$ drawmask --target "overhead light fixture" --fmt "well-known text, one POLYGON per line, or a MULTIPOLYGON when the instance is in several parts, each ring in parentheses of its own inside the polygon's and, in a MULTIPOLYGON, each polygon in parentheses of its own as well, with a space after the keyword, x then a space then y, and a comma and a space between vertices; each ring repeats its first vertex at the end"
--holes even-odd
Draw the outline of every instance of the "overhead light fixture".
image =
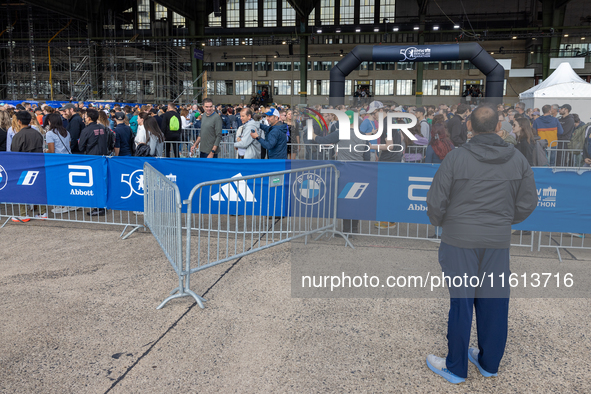
POLYGON ((534 51, 529 52, 532 54, 534 54, 534 51))
POLYGON ((564 34, 564 37, 568 37, 569 35, 568 34, 564 34))
POLYGON ((454 25, 454 29, 458 29, 461 27, 458 25, 454 25))
POLYGON ((184 50, 185 48, 183 45, 182 49, 184 50))
POLYGON ((494 55, 494 52, 489 53, 492 55, 494 55))
POLYGON ((379 32, 379 28, 374 28, 374 32, 379 32))
POLYGON ((322 33, 322 31, 323 30, 319 29, 318 28, 317 33, 322 33))
POLYGON ((337 29, 336 32, 337 33, 341 33, 341 29, 337 29))
POLYGON ((286 43, 286 41, 283 41, 282 44, 285 45, 286 43))
POLYGON ((517 39, 517 36, 513 36, 512 39, 515 39, 513 40, 517 39))
POLYGON ((419 30, 419 28, 420 27, 416 26, 412 29, 415 30, 419 30))
POLYGON ((207 44, 203 43, 200 45, 204 46, 207 44))
POLYGON ((433 30, 439 30, 439 26, 433 26, 433 30))
POLYGON ((357 32, 358 32, 362 31, 359 29, 354 30, 357 32))
POLYGON ((581 37, 581 40, 585 40, 585 37, 581 37))
POLYGON ((533 37, 532 40, 536 40, 536 37, 533 37))
POLYGON ((399 29, 398 27, 394 27, 393 30, 394 31, 396 32, 400 30, 399 29))
POLYGON ((272 57, 277 58, 277 56, 275 55, 272 57))
POLYGON ((242 41, 241 44, 245 45, 245 41, 242 41))
POLYGON ((245 57, 243 57, 243 60, 245 60, 245 57))
POLYGON ((341 48, 340 53, 340 57, 344 56, 343 55, 343 51, 341 48))
POLYGON ((308 59, 309 58, 312 56, 308 55, 308 59))

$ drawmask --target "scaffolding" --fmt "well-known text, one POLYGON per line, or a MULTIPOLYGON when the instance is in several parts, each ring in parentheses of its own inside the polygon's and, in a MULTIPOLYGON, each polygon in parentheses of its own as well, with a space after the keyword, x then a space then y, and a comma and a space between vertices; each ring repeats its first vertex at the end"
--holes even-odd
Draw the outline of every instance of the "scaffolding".
POLYGON ((122 29, 120 23, 111 10, 106 11, 101 40, 90 36, 87 21, 72 19, 54 12, 33 13, 30 6, 20 3, 0 6, 0 14, 5 13, 6 29, 0 38, 0 99, 19 100, 50 100, 52 91, 54 100, 138 102, 153 102, 162 103, 172 101, 183 104, 194 102, 202 92, 203 88, 193 88, 194 84, 200 84, 201 76, 195 80, 192 75, 190 45, 185 39, 169 39, 172 27, 167 17, 152 22, 152 31, 122 29), (144 38, 143 33, 162 39, 144 38), (51 54, 51 66, 48 62, 51 54))

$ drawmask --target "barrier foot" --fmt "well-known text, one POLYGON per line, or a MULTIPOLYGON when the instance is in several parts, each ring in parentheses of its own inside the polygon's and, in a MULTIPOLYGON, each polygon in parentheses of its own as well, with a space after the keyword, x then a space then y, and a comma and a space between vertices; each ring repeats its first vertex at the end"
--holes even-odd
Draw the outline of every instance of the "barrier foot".
POLYGON ((8 222, 10 219, 10 217, 8 218, 7 219, 2 225, 1 227, 0 225, 0 229, 4 227, 8 222))
POLYGON ((174 289, 170 292, 170 295, 174 295, 175 293, 180 292, 180 287, 178 287, 174 289))
POLYGON ((560 251, 559 247, 556 247, 557 255, 558 253, 559 262, 562 263, 563 261, 561 257, 560 251))
POLYGON ((141 225, 126 225, 121 234, 120 233, 120 238, 124 239, 124 240, 126 239, 132 234, 139 229, 145 227, 141 225), (128 227, 133 226, 133 228, 134 229, 124 236, 123 235, 126 231, 128 227))
POLYGON ((186 294, 190 294, 195 300, 201 309, 204 309, 203 301, 204 302, 208 301, 204 298, 198 295, 191 290, 190 289, 186 289, 186 294))
POLYGON ((178 287, 172 291, 172 295, 166 298, 157 308, 158 310, 164 307, 166 303, 172 300, 177 298, 188 297, 193 297, 201 309, 204 309, 203 301, 204 302, 208 301, 206 299, 198 295, 189 289, 185 289, 182 293, 178 287))

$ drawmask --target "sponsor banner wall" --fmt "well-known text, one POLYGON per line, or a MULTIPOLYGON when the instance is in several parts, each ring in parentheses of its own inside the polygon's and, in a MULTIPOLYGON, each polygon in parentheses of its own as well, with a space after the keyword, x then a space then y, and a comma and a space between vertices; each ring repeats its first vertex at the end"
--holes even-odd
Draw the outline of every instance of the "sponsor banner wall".
MULTIPOLYGON (((146 160, 179 186, 182 199, 187 199, 193 186, 207 181, 295 169, 330 163, 335 164, 340 175, 337 188, 338 204, 337 217, 345 219, 374 220, 408 223, 428 223, 426 196, 434 175, 440 166, 434 164, 306 161, 246 160, 220 159, 170 159, 123 157, 108 158, 93 156, 1 152, 0 157, 0 202, 93 207, 106 207, 110 209, 143 211, 143 164, 146 160)), ((306 211, 306 216, 328 216, 333 199, 332 184, 335 180, 326 177, 327 172, 317 171, 309 173, 298 173, 290 178, 263 179, 263 190, 260 181, 233 182, 213 187, 211 197, 207 188, 201 198, 203 212, 212 212, 245 214, 259 214, 259 207, 263 207, 263 214, 300 214, 289 210, 299 201, 306 211), (269 184, 283 187, 265 187, 269 184)), ((517 229, 556 232, 591 233, 591 210, 587 208, 591 189, 591 171, 572 172, 555 172, 550 168, 534 168, 538 197, 538 207, 526 221, 513 227, 517 229)))

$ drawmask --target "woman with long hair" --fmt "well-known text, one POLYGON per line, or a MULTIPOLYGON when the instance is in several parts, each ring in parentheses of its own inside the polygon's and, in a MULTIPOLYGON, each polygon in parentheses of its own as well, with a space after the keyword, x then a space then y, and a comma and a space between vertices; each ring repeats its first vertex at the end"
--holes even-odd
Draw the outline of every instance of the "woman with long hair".
POLYGON ((534 132, 529 120, 526 118, 519 118, 514 120, 513 130, 516 136, 517 142, 516 147, 524 156, 528 161, 531 167, 532 166, 536 165, 535 155, 536 153, 536 140, 534 134, 534 132))
POLYGON ((137 140, 138 144, 147 144, 150 148, 150 156, 161 157, 163 152, 165 138, 163 133, 158 125, 157 121, 152 117, 146 117, 143 121, 143 126, 145 130, 145 137, 141 140, 137 140))
POLYGON ((71 137, 67 130, 63 127, 63 123, 60 115, 55 113, 47 115, 48 129, 46 136, 46 140, 48 148, 46 153, 50 153, 71 154, 70 145, 71 137))
POLYGON ((6 111, 0 111, 0 151, 6 151, 7 141, 7 133, 12 124, 11 119, 9 115, 6 111))
POLYGON ((103 111, 98 111, 99 115, 97 123, 98 123, 104 126, 109 129, 111 129, 109 118, 107 114, 103 111))
POLYGON ((19 130, 20 132, 21 127, 17 120, 15 113, 14 115, 12 115, 11 127, 8 129, 7 134, 6 147, 6 151, 11 151, 11 146, 12 140, 15 135, 19 130))
POLYGON ((431 136, 431 141, 427 147, 426 154, 425 163, 441 163, 445 157, 454 147, 454 146, 448 135, 447 131, 443 123, 436 123, 432 125, 431 136))
POLYGON ((299 149, 299 145, 292 146, 292 144, 300 144, 300 133, 297 120, 293 117, 293 112, 290 108, 286 113, 286 120, 285 122, 288 127, 289 134, 288 147, 288 158, 292 160, 296 159, 298 154, 299 149))

